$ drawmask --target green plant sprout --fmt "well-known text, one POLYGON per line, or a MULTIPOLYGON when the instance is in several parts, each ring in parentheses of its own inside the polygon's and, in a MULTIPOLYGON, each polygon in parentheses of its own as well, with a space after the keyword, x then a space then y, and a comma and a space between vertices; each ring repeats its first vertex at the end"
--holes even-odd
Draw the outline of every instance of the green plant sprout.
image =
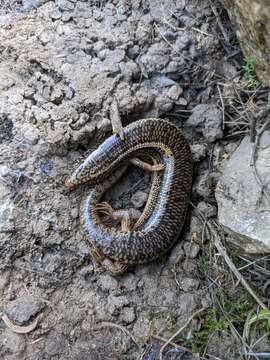
POLYGON ((256 59, 252 57, 248 57, 244 59, 244 64, 242 67, 242 68, 244 72, 244 77, 247 83, 247 87, 251 89, 255 89, 259 86, 259 82, 256 77, 255 71, 256 59))

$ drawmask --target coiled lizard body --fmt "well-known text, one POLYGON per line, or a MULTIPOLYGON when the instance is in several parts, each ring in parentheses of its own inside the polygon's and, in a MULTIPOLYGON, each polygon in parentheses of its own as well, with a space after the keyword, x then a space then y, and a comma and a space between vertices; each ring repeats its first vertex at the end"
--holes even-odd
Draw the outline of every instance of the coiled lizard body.
POLYGON ((115 275, 121 273, 129 266, 152 261, 170 249, 176 240, 182 229, 184 222, 190 195, 192 182, 192 162, 190 149, 181 131, 168 121, 159 119, 143 119, 129 125, 123 129, 124 141, 116 135, 110 137, 79 166, 65 183, 67 187, 72 188, 87 182, 95 184, 85 202, 82 218, 83 225, 90 239, 96 258, 105 265, 113 264, 113 268, 108 269, 115 275), (125 170, 126 164, 133 158, 150 150, 156 152, 165 169, 160 171, 150 192, 151 197, 141 218, 138 222, 138 226, 130 230, 121 231, 116 228, 109 228, 101 223, 96 206, 104 193, 111 183, 117 180, 125 170))

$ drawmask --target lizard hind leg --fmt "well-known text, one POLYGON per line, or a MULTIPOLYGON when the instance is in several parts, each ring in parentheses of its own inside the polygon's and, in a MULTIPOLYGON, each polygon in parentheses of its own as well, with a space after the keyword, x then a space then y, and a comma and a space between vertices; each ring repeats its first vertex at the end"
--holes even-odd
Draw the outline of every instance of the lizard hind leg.
POLYGON ((134 217, 131 211, 126 209, 116 210, 108 203, 106 202, 102 202, 98 204, 97 204, 95 208, 98 211, 108 216, 121 224, 121 229, 123 232, 127 232, 131 230, 133 226, 134 222, 134 217))
POLYGON ((130 161, 132 164, 146 171, 154 172, 155 171, 160 171, 164 170, 165 166, 164 164, 160 163, 159 164, 153 156, 149 156, 149 157, 153 162, 153 164, 151 164, 137 157, 131 158, 130 161))
POLYGON ((117 276, 121 275, 128 269, 128 265, 122 263, 117 261, 112 261, 111 259, 107 258, 105 258, 102 263, 102 266, 113 276, 117 276))
POLYGON ((117 261, 114 261, 104 255, 103 252, 96 248, 96 247, 93 243, 91 249, 91 254, 97 262, 101 264, 112 276, 118 276, 122 274, 127 270, 128 266, 128 265, 122 263, 117 261))

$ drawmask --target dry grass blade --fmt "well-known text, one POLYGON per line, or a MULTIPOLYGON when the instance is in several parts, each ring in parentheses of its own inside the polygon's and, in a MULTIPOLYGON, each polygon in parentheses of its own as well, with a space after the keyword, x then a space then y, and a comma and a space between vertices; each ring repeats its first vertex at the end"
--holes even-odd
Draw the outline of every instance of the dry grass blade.
POLYGON ((163 356, 162 355, 164 351, 164 350, 173 340, 176 336, 177 336, 189 325, 192 320, 205 310, 205 307, 204 307, 200 309, 193 314, 181 328, 179 328, 161 348, 160 351, 160 360, 162 360, 163 356))
POLYGON ((225 108, 223 99, 221 91, 219 86, 217 86, 218 91, 222 107, 222 127, 224 131, 225 128, 225 108))
POLYGON ((216 230, 216 224, 211 224, 213 223, 208 222, 207 226, 211 232, 212 238, 213 236, 214 243, 217 249, 222 256, 232 272, 240 282, 250 294, 262 309, 267 309, 266 305, 263 303, 251 288, 247 282, 238 270, 228 255, 226 250, 224 247, 216 230))
POLYGON ((168 345, 170 345, 176 348, 177 349, 182 350, 182 351, 191 353, 193 352, 189 349, 183 346, 181 346, 177 344, 174 342, 168 340, 168 339, 161 337, 163 336, 156 335, 152 335, 152 337, 156 339, 165 342, 163 343, 168 343, 168 345))
POLYGON ((140 347, 140 346, 138 342, 134 336, 124 327, 120 325, 110 322, 102 322, 93 328, 94 330, 98 330, 102 328, 108 327, 115 328, 120 330, 130 337, 134 343, 140 347))
MULTIPOLYGON (((257 171, 256 162, 256 158, 257 150, 259 147, 260 139, 262 135, 268 127, 270 124, 270 116, 265 122, 261 129, 258 132, 257 130, 257 135, 254 143, 251 157, 250 166, 252 167, 254 174, 256 180, 258 184, 261 188, 261 192, 265 195, 269 203, 270 203, 270 195, 266 188, 266 187, 257 171)), ((267 109, 268 113, 270 110, 270 109, 268 106, 267 109)))

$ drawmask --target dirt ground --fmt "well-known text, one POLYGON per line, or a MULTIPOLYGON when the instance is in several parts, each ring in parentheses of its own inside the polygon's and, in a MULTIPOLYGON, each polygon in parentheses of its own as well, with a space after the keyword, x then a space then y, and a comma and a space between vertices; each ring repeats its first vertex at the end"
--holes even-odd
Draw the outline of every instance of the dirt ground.
MULTIPOLYGON (((3 1, 0 13, 0 278, 1 310, 17 325, 30 325, 37 317, 38 323, 34 330, 24 335, 13 332, 4 322, 0 321, 0 358, 5 360, 86 359, 137 359, 152 360, 159 359, 161 345, 199 309, 213 306, 209 282, 202 269, 201 260, 204 253, 203 226, 191 205, 185 227, 180 240, 168 255, 150 264, 135 267, 119 278, 113 278, 90 257, 88 240, 79 221, 80 205, 87 193, 87 186, 70 193, 63 185, 64 179, 100 141, 111 133, 110 113, 111 105, 115 100, 124 125, 139 118, 154 117, 167 118, 182 128, 191 146, 194 158, 194 181, 192 204, 209 218, 217 216, 214 189, 224 162, 237 145, 246 128, 240 125, 230 125, 222 110, 221 93, 230 102, 231 82, 241 79, 241 66, 242 56, 233 30, 225 12, 219 3, 207 0, 113 1, 34 0, 17 2, 3 1)), ((107 196, 114 207, 142 210, 146 200, 150 175, 133 167, 126 176, 107 196)), ((201 359, 240 359, 240 351, 233 338, 215 334, 205 345, 201 359)), ((168 345, 163 351, 163 359, 194 359, 200 357, 168 345)), ((199 315, 183 335, 183 345, 192 339, 192 331, 199 330, 203 319, 199 315)))

